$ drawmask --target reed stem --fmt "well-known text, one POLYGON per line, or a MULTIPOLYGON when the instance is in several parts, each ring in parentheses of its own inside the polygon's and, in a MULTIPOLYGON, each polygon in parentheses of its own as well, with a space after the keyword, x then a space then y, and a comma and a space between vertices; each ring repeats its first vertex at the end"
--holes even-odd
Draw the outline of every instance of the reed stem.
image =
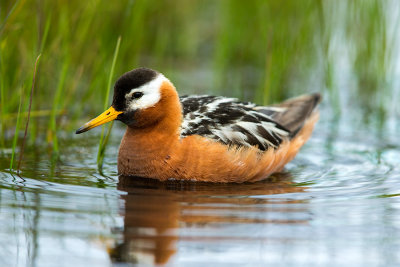
MULTIPOLYGON (((111 133, 111 129, 114 123, 110 123, 108 127, 107 133, 104 137, 105 125, 102 126, 101 136, 100 136, 98 153, 97 158, 98 171, 102 174, 103 174, 103 170, 102 172, 104 158, 106 147, 111 133)), ((111 68, 108 79, 106 94, 105 94, 103 110, 106 110, 108 106, 108 102, 110 91, 112 81, 114 73, 115 66, 119 51, 121 40, 121 36, 119 36, 117 42, 115 49, 113 58, 111 68)))

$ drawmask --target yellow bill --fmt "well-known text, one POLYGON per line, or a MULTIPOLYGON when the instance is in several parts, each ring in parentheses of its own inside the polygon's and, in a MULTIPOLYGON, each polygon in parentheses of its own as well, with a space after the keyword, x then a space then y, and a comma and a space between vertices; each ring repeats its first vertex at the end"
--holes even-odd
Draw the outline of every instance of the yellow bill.
POLYGON ((87 131, 98 126, 108 122, 116 119, 119 114, 123 113, 124 112, 116 111, 113 106, 110 107, 110 108, 105 111, 97 117, 88 122, 81 127, 76 131, 76 134, 79 134, 87 131))

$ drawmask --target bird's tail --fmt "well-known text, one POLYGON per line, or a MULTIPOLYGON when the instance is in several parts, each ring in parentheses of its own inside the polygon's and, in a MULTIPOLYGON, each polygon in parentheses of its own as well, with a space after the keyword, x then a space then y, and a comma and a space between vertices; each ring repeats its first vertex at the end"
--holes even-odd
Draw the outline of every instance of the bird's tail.
MULTIPOLYGON (((321 100, 321 95, 318 93, 308 95, 304 95, 287 100, 275 106, 277 108, 277 112, 271 113, 268 109, 268 115, 272 117, 275 121, 290 131, 290 136, 293 137, 300 131, 303 126, 305 122, 314 112, 318 112, 316 107, 321 100)), ((263 112, 262 106, 261 108, 260 106, 259 111, 263 112)))

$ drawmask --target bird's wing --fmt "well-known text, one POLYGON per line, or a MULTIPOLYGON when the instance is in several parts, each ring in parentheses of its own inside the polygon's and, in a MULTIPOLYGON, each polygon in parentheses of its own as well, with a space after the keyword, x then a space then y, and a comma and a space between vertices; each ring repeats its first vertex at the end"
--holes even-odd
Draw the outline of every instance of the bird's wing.
POLYGON ((203 95, 201 96, 182 96, 180 99, 183 109, 183 121, 181 127, 181 137, 193 135, 198 135, 215 140, 228 145, 247 146, 256 146, 261 150, 266 150, 271 147, 276 148, 281 144, 281 142, 289 136, 289 131, 278 123, 274 121, 272 115, 281 111, 279 107, 263 107, 262 111, 257 110, 256 104, 239 102, 236 100, 238 99, 203 95))

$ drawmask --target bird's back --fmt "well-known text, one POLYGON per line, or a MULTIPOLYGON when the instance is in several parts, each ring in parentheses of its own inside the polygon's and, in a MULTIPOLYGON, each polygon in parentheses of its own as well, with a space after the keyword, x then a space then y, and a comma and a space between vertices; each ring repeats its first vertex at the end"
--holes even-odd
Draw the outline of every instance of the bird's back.
POLYGON ((244 147, 256 146, 260 150, 265 151, 271 148, 277 149, 284 140, 292 139, 299 131, 315 109, 320 100, 320 94, 310 94, 290 99, 278 105, 270 106, 258 106, 249 102, 240 102, 233 98, 210 96, 184 96, 180 97, 183 110, 183 120, 181 128, 181 137, 186 137, 192 135, 197 135, 217 141, 226 145, 244 147))

